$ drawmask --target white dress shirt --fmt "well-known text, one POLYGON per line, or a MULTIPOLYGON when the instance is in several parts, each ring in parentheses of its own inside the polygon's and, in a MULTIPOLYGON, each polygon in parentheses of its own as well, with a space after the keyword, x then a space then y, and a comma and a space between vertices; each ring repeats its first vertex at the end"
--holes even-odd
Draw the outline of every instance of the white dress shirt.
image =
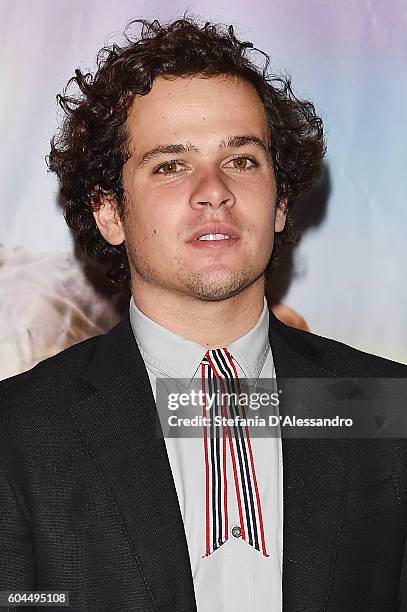
MULTIPOLYGON (((165 442, 185 529, 198 612, 236 612, 252 610, 256 612, 277 611, 282 609, 283 478, 281 437, 251 437, 251 442, 263 515, 264 532, 268 558, 240 537, 233 537, 232 528, 240 523, 233 478, 227 478, 229 509, 229 538, 221 547, 205 557, 205 470, 203 444, 203 437, 191 437, 166 437, 165 442)), ((171 378, 172 391, 175 383, 185 393, 192 379, 201 377, 200 365, 207 349, 199 344, 176 334, 147 317, 130 299, 130 319, 135 338, 146 366, 155 400, 157 379, 171 378)), ((275 379, 275 371, 268 337, 269 319, 267 302, 264 298, 264 308, 254 327, 227 347, 235 362, 239 378, 256 379, 275 379)), ((227 452, 227 475, 232 474, 231 457, 227 452)))

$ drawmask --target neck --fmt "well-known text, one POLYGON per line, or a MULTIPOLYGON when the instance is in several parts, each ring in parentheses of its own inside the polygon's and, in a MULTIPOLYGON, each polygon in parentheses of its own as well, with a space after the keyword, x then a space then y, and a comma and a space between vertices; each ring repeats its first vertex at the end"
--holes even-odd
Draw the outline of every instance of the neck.
POLYGON ((254 283, 236 295, 221 301, 205 301, 178 293, 164 291, 160 288, 156 290, 152 288, 147 292, 134 287, 132 291, 135 304, 148 317, 169 330, 185 338, 195 341, 209 350, 227 346, 248 332, 256 323, 262 311, 264 302, 264 280, 262 276, 254 283))

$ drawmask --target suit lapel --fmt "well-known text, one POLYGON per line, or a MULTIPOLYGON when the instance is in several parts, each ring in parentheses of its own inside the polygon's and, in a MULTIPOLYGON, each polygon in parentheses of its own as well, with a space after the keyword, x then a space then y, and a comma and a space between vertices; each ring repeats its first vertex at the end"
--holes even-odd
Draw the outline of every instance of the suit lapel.
MULTIPOLYGON (((344 439, 290 439, 282 437, 283 457, 284 509, 283 554, 283 607, 284 611, 299 610, 326 610, 330 587, 333 575, 343 514, 349 465, 348 442, 344 439)), ((269 334, 275 366, 277 379, 294 378, 323 378, 331 375, 324 367, 324 354, 312 346, 307 337, 284 326, 270 313, 270 325, 269 334)), ((307 402, 305 384, 303 401, 307 402)), ((279 406, 284 415, 284 401, 279 406)))
POLYGON ((116 508, 117 514, 155 607, 160 610, 195 611, 196 605, 187 544, 176 492, 164 440, 158 433, 161 429, 147 371, 133 336, 128 316, 108 334, 100 338, 95 355, 82 377, 96 389, 93 394, 72 409, 72 415, 83 436, 108 493, 116 508))

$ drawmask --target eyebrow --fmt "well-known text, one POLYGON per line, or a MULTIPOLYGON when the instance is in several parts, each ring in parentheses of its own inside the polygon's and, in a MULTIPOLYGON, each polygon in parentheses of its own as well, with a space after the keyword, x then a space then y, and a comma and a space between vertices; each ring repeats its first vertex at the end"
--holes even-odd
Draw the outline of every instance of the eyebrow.
MULTIPOLYGON (((171 154, 180 154, 191 151, 195 152, 199 152, 199 150, 196 146, 189 142, 185 144, 167 144, 159 145, 145 152, 142 156, 138 166, 140 167, 146 164, 150 160, 162 155, 171 154)), ((237 148, 249 145, 253 145, 257 147, 267 154, 269 154, 269 147, 262 139, 254 135, 241 135, 231 136, 226 139, 222 139, 219 144, 219 148, 237 148)))

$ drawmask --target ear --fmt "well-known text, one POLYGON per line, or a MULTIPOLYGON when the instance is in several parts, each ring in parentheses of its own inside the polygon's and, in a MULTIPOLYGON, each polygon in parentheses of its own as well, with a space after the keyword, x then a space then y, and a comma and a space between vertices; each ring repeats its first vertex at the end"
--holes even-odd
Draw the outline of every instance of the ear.
POLYGON ((123 243, 125 237, 123 227, 115 200, 104 195, 100 195, 97 202, 94 206, 93 213, 98 229, 107 242, 113 245, 118 245, 123 243))
POLYGON ((288 210, 288 203, 286 198, 282 198, 278 203, 276 207, 274 227, 276 233, 282 232, 285 226, 286 219, 288 210))

